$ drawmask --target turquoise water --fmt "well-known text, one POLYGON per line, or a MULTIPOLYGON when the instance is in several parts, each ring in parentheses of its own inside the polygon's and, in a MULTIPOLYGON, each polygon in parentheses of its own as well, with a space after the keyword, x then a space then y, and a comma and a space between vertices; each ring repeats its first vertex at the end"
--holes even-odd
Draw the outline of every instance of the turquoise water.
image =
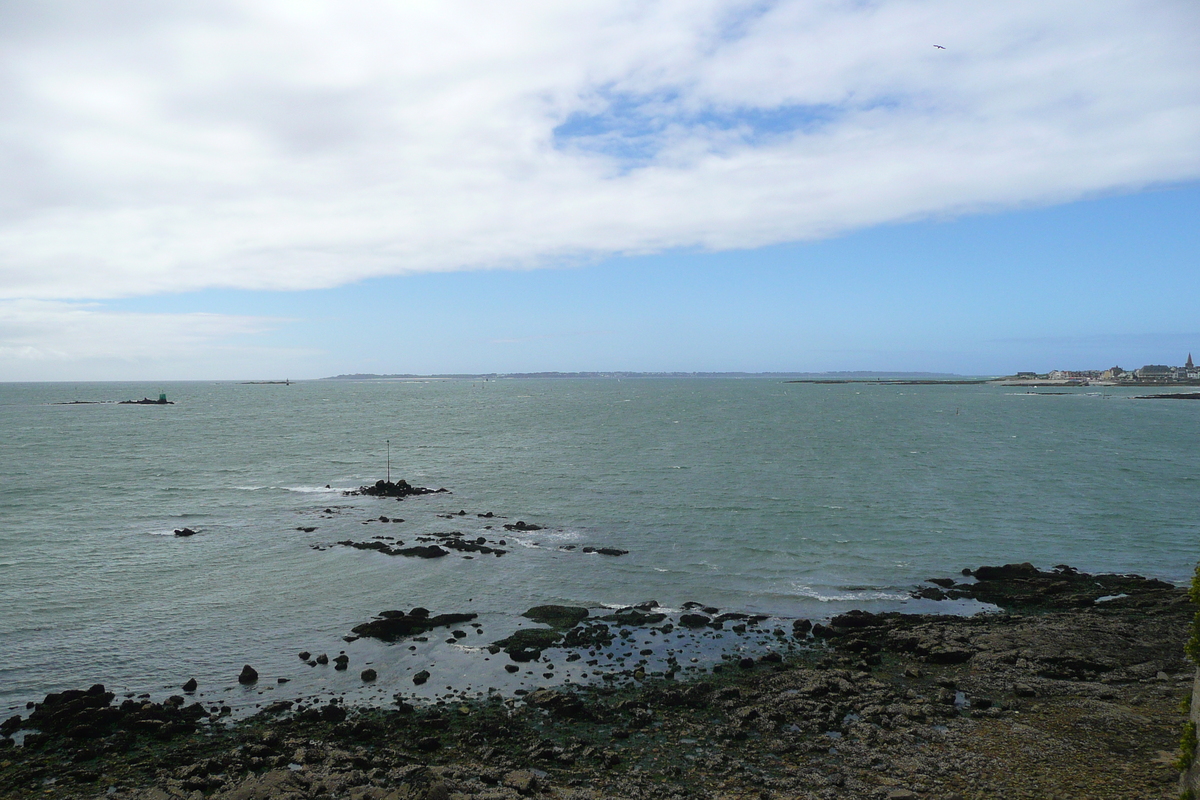
POLYGON ((907 601, 908 589, 926 577, 955 575, 964 566, 1027 560, 1044 567, 1064 562, 1089 571, 1129 571, 1182 583, 1200 555, 1195 501, 1200 467, 1200 402, 1145 401, 1073 389, 1069 395, 1036 395, 997 386, 794 385, 767 379, 635 379, 471 382, 307 382, 288 386, 231 384, 0 384, 0 655, 0 711, 55 690, 101 682, 131 691, 161 692, 192 676, 223 693, 244 662, 290 680, 295 691, 349 691, 351 678, 304 667, 294 653, 348 651, 353 667, 371 660, 385 679, 433 662, 460 683, 497 684, 507 677, 480 673, 479 653, 432 638, 414 650, 340 638, 382 609, 424 606, 434 611, 476 611, 486 631, 469 644, 487 643, 517 627, 519 611, 541 603, 625 605, 651 599, 674 609, 690 599, 732 610, 823 619, 848 608, 930 610, 927 601, 907 601), (402 539, 449 530, 507 540, 505 557, 408 559, 327 544, 385 534, 402 539), (384 477, 390 438, 392 476, 452 492, 397 501, 344 495, 339 491, 384 477), (138 399, 164 390, 175 406, 55 405, 64 401, 138 399), (547 527, 527 534, 484 528, 520 519, 547 527), (583 554, 584 544, 629 550, 620 558, 583 554), (363 523, 382 515, 404 517, 404 523, 363 523), (189 539, 170 535, 184 525, 200 532, 189 539))

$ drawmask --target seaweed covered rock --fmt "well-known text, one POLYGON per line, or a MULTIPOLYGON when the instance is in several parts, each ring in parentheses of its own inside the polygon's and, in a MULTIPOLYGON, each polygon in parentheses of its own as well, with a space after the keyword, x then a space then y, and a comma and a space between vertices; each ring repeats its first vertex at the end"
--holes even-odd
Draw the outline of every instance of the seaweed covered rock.
POLYGON ((570 629, 589 616, 588 608, 558 605, 543 605, 531 608, 522 614, 522 616, 558 629, 570 629))

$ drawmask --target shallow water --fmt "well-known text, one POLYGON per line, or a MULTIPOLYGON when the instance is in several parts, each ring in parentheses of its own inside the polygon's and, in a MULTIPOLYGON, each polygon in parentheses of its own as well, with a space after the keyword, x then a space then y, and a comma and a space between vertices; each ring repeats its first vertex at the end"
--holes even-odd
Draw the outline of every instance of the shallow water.
POLYGON ((554 602, 613 607, 653 599, 673 609, 692 599, 730 610, 819 619, 850 608, 925 610, 936 606, 906 598, 914 583, 979 564, 1027 560, 1044 567, 1065 562, 1088 571, 1132 571, 1181 583, 1200 553, 1193 505, 1200 468, 1200 403, 1142 401, 1079 390, 1049 397, 996 386, 792 385, 768 379, 642 379, 244 384, 0 384, 0 434, 5 474, 0 493, 0 709, 54 690, 99 682, 130 691, 162 692, 190 677, 233 699, 252 700, 233 680, 243 663, 253 663, 265 678, 288 677, 290 692, 359 690, 358 671, 369 660, 381 673, 374 693, 388 696, 413 670, 438 665, 427 692, 449 685, 512 688, 542 675, 509 677, 477 650, 446 644, 437 631, 414 650, 340 638, 383 609, 421 606, 440 611, 477 611, 486 633, 469 637, 480 645, 509 633, 528 606, 554 602), (416 535, 452 531, 508 542, 504 557, 404 559, 328 544, 393 535, 411 544, 416 535), (392 477, 452 491, 403 501, 343 496, 341 491, 385 476, 389 438, 392 477), (307 667, 294 655, 301 650, 352 655, 348 673, 307 667), (161 390, 174 406, 54 405, 63 401, 136 399, 161 390), (484 528, 521 519, 547 529, 518 534, 484 528), (620 558, 581 553, 584 544, 629 550, 620 558), (200 532, 189 539, 171 535, 185 525, 200 532), (404 523, 368 522, 382 515, 404 517, 404 523))

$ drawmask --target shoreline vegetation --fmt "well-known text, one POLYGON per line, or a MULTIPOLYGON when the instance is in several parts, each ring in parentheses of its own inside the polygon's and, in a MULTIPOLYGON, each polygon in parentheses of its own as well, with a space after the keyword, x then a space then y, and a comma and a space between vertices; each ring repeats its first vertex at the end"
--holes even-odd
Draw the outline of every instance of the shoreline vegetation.
MULTIPOLYGON (((641 674, 623 682, 582 687, 549 686, 511 697, 495 694, 472 700, 355 708, 342 703, 272 703, 251 717, 232 722, 227 710, 189 701, 187 689, 163 702, 115 697, 102 687, 51 694, 20 716, 0 722, 0 796, 7 798, 112 798, 116 800, 350 798, 354 800, 448 800, 452 798, 876 798, 883 800, 1010 798, 1177 798, 1179 744, 1195 670, 1183 653, 1195 612, 1186 588, 1128 575, 1089 575, 1063 565, 1044 572, 1028 564, 1008 564, 928 580, 913 595, 934 599, 971 598, 995 604, 1001 611, 968 617, 851 611, 822 624, 800 619, 771 632, 781 646, 756 658, 732 656, 711 671, 685 680, 641 674)), ((642 625, 689 627, 718 623, 698 604, 674 615, 632 607, 608 628, 583 608, 537 606, 526 615, 547 627, 538 642, 518 642, 505 649, 513 660, 586 656, 604 633, 642 625)), ((390 618, 389 637, 435 623, 422 608, 390 618)), ((760 621, 742 614, 733 624, 756 626, 760 621)), ((248 665, 239 681, 258 678, 248 665)))

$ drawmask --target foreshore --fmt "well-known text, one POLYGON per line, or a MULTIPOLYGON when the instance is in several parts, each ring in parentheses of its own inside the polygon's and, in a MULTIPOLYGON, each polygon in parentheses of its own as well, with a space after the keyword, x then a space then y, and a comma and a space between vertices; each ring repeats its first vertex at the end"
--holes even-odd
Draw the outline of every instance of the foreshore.
POLYGON ((1003 610, 971 617, 850 612, 813 627, 803 620, 773 634, 793 645, 754 659, 729 660, 718 670, 680 681, 643 675, 625 686, 547 687, 519 696, 373 708, 277 705, 236 723, 180 696, 162 703, 115 699, 102 688, 49 696, 22 720, 2 723, 0 735, 33 728, 21 747, 0 738, 0 796, 7 798, 111 798, 118 800, 321 798, 364 800, 443 800, 447 798, 877 798, 881 800, 1009 798, 1176 798, 1179 772, 1174 765, 1195 670, 1182 651, 1194 610, 1185 589, 1130 576, 1090 576, 1064 567, 1042 572, 1025 565, 976 569, 970 578, 940 578, 913 590, 924 597, 973 597, 1003 610))

